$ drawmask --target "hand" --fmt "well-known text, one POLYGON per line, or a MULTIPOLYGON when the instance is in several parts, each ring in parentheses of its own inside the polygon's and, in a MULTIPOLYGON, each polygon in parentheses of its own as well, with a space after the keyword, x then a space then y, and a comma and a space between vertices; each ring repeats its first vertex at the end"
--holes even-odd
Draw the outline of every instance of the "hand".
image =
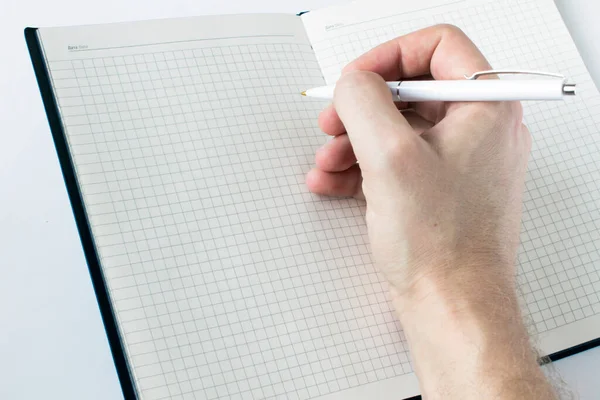
POLYGON ((384 82, 431 74, 434 79, 464 79, 464 75, 492 68, 474 45, 458 28, 443 25, 422 30, 383 44, 354 61, 345 68, 336 88, 333 106, 324 110, 319 118, 320 127, 326 133, 335 137, 316 153, 316 168, 307 175, 307 185, 314 193, 365 198, 367 203, 366 220, 375 261, 387 278, 396 294, 405 295, 423 278, 430 280, 464 277, 464 269, 487 269, 485 277, 491 274, 512 280, 520 227, 521 201, 531 135, 522 123, 522 110, 519 102, 469 103, 419 103, 412 105, 416 112, 403 114, 398 111, 384 82))
POLYGON ((322 112, 319 118, 320 129, 335 137, 316 153, 316 167, 307 175, 307 185, 313 192, 326 195, 363 197, 367 203, 366 219, 375 262, 389 281, 392 299, 408 340, 424 398, 514 398, 547 399, 555 397, 538 365, 519 311, 514 282, 525 171, 531 143, 530 134, 522 123, 522 107, 516 102, 394 104, 384 82, 429 75, 436 79, 464 79, 464 75, 491 68, 474 44, 457 28, 444 25, 429 28, 392 40, 372 50, 347 66, 336 86, 333 105, 322 112), (397 108, 414 108, 414 112, 401 114, 397 108))

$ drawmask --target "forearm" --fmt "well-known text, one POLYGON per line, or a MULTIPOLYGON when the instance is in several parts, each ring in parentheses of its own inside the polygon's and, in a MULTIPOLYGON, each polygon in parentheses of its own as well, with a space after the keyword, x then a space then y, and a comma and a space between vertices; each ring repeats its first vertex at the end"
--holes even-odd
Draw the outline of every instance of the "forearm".
POLYGON ((423 278, 413 286, 411 292, 395 296, 394 301, 412 353, 424 397, 430 399, 439 398, 550 399, 556 396, 539 367, 520 314, 513 282, 510 278, 494 275, 490 269, 468 271, 435 279, 423 278))

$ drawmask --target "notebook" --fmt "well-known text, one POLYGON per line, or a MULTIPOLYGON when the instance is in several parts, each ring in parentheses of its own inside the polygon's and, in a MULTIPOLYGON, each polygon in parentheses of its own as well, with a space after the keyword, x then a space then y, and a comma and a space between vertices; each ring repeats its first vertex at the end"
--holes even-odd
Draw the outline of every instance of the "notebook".
POLYGON ((387 2, 358 2, 300 15, 226 15, 75 27, 26 29, 26 37, 124 397, 142 399, 382 399, 408 397, 420 393, 405 337, 390 305, 386 283, 372 263, 364 220, 364 204, 358 200, 325 198, 309 193, 303 183, 316 149, 326 140, 316 125, 317 115, 326 103, 301 97, 301 90, 334 82, 347 62, 385 40, 435 23, 452 23, 461 27, 483 51, 495 68, 561 72, 578 85, 579 95, 561 102, 526 102, 525 119, 535 142, 527 177, 518 274, 520 302, 538 348, 556 359, 600 343, 600 172, 599 155, 600 97, 552 0, 426 0, 387 2))

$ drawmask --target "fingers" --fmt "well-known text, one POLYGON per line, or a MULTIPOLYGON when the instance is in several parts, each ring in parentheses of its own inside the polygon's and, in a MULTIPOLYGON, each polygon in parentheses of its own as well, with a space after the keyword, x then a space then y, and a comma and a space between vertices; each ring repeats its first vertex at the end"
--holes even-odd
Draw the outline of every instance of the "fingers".
MULTIPOLYGON (((464 75, 470 75, 474 72, 491 69, 490 65, 480 51, 466 35, 458 28, 451 25, 436 25, 397 38, 382 44, 374 48, 346 66, 342 74, 358 70, 375 72, 385 80, 390 81, 429 75, 435 79, 441 80, 464 79, 464 75)), ((319 118, 319 125, 324 132, 330 135, 342 134, 345 130, 334 108, 329 106, 321 114, 319 118)), ((438 122, 442 103, 418 103, 417 112, 427 119, 438 122)))
POLYGON ((362 180, 360 168, 356 163, 356 159, 351 144, 347 135, 343 134, 335 137, 316 152, 316 163, 317 167, 309 172, 306 178, 306 182, 310 191, 319 194, 331 196, 353 197, 364 199, 362 192, 362 180))
POLYGON ((420 135, 427 130, 431 128, 434 124, 433 122, 425 118, 418 113, 418 111, 407 111, 403 113, 403 115, 409 124, 416 135, 420 135))
POLYGON ((429 102, 418 102, 412 103, 410 108, 414 109, 415 113, 434 124, 438 123, 446 115, 447 107, 447 103, 439 101, 433 101, 429 102))
MULTIPOLYGON (((344 127, 332 104, 330 104, 324 109, 320 112, 318 119, 319 126, 322 131, 327 134, 332 136, 336 136, 342 134, 346 132, 344 127)), ((398 109, 402 110, 408 108, 409 104, 405 102, 397 102, 395 104, 398 109)), ((417 108, 416 110, 418 113, 419 111, 417 108)), ((418 103, 421 104, 426 104, 424 103, 418 103)))
POLYGON ((397 148, 400 142, 414 141, 418 139, 408 122, 397 109, 393 101, 388 87, 380 76, 370 72, 355 71, 350 73, 344 74, 337 84, 334 95, 334 106, 347 132, 357 158, 365 173, 378 163, 390 148, 397 148))
MULTIPOLYGON (((419 135, 424 130, 429 128, 432 124, 439 122, 445 113, 445 103, 441 102, 429 102, 427 103, 414 103, 410 104, 404 103, 395 103, 398 109, 404 111, 404 116, 413 128, 419 135)), ((322 131, 327 134, 333 136, 344 135, 346 131, 332 104, 324 109, 319 116, 319 125, 322 131)))
POLYGON ((322 131, 327 134, 333 136, 339 135, 345 133, 345 129, 334 108, 332 104, 330 104, 319 114, 318 121, 319 126, 322 131))
POLYGON ((345 73, 356 70, 365 70, 374 72, 382 76, 386 80, 395 80, 430 74, 437 80, 464 79, 465 74, 469 75, 478 71, 491 69, 490 65, 475 45, 459 28, 449 25, 436 25, 397 38, 382 44, 369 51, 345 67, 343 71, 345 73))
POLYGON ((360 167, 355 165, 345 171, 337 172, 329 172, 318 169, 314 169, 309 172, 306 178, 306 183, 310 191, 317 194, 341 197, 354 197, 358 199, 365 199, 362 190, 362 180, 360 167))
POLYGON ((356 158, 347 134, 343 134, 335 137, 318 150, 315 157, 316 167, 324 171, 333 172, 345 171, 357 162, 356 158))
MULTIPOLYGON (((334 196, 351 196, 360 199, 364 199, 361 182, 362 182, 362 176, 356 176, 357 172, 360 174, 360 168, 356 163, 357 160, 352 147, 351 143, 347 134, 341 134, 333 138, 317 151, 316 156, 316 168, 309 172, 307 179, 307 185, 311 191, 318 194, 334 196)), ((405 115, 412 128, 418 134, 430 128, 432 124, 413 112, 407 112, 405 115)))

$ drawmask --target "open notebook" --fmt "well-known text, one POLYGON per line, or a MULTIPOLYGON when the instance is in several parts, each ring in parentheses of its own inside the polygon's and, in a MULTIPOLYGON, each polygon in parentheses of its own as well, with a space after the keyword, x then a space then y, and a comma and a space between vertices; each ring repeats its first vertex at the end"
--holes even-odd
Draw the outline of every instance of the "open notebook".
POLYGON ((388 301, 386 284, 371 263, 363 217, 364 205, 356 200, 322 198, 308 193, 302 181, 313 162, 313 153, 326 139, 316 126, 317 115, 324 103, 300 97, 300 91, 335 81, 345 63, 382 41, 442 21, 457 24, 479 45, 494 67, 562 72, 578 85, 580 95, 563 102, 527 102, 524 117, 534 137, 534 148, 529 170, 519 263, 519 280, 523 308, 542 351, 557 357, 597 344, 600 333, 600 189, 599 137, 600 98, 552 0, 424 0, 417 2, 356 3, 301 15, 235 15, 61 28, 27 29, 26 35, 72 205, 125 397, 152 399, 249 398, 324 399, 399 398, 419 393, 404 337, 388 301))

